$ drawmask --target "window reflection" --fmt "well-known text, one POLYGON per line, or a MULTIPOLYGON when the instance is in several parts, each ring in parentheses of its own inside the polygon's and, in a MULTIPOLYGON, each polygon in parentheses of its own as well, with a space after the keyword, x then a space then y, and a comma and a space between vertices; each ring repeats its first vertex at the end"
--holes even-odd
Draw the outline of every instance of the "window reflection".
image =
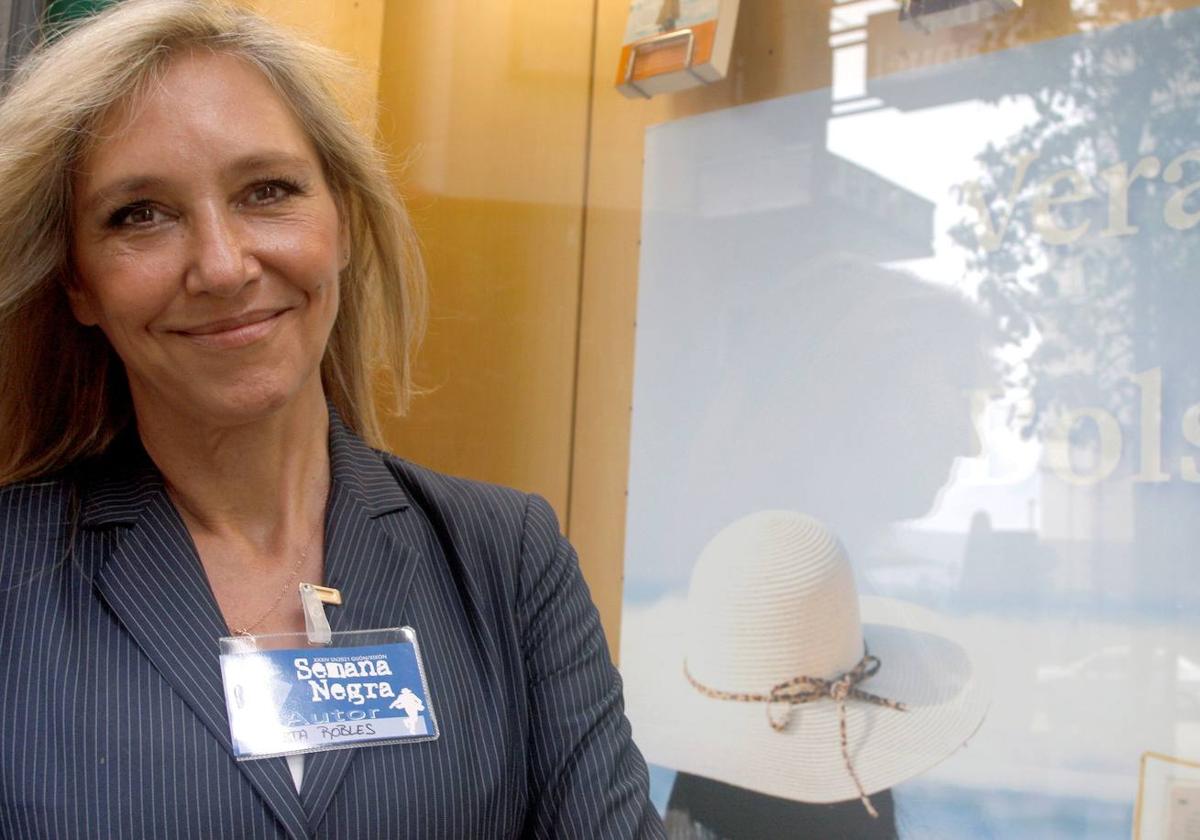
POLYGON ((921 38, 898 27, 894 2, 834 3, 829 12, 831 87, 654 128, 648 137, 627 559, 625 655, 635 660, 654 603, 686 593, 688 569, 707 538, 734 515, 768 506, 818 515, 842 536, 864 589, 933 608, 996 675, 993 708, 970 746, 936 769, 895 788, 901 837, 1128 837, 1144 751, 1200 758, 1200 567, 1196 565, 1200 371, 1191 359, 1200 293, 1194 280, 1200 207, 1200 148, 1195 115, 1200 96, 1200 13, 1164 3, 1046 3, 1014 17, 921 38))

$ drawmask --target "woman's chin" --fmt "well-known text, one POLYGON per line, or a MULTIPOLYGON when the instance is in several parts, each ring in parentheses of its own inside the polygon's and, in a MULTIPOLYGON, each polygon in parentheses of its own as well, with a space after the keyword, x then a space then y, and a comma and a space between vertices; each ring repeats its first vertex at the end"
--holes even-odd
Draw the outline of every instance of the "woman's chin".
POLYGON ((160 399, 148 394, 139 400, 135 394, 138 415, 149 414, 167 417, 172 415, 186 417, 201 425, 217 427, 241 426, 268 419, 292 408, 323 405, 319 377, 314 377, 317 393, 309 394, 311 387, 301 384, 264 381, 241 383, 237 386, 207 389, 180 389, 169 399, 160 399))

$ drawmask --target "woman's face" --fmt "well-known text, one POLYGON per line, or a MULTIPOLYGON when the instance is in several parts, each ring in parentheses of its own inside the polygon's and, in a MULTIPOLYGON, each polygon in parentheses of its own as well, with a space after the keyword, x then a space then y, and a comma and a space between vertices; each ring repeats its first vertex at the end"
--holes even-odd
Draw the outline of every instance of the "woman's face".
POLYGON ((277 411, 310 389, 320 390, 319 366, 338 309, 338 274, 348 258, 345 230, 313 145, 262 73, 234 56, 197 52, 174 59, 159 84, 110 113, 100 126, 99 138, 75 176, 72 241, 76 281, 70 292, 72 311, 82 324, 99 326, 125 364, 137 413, 152 411, 222 425, 241 423, 277 411))

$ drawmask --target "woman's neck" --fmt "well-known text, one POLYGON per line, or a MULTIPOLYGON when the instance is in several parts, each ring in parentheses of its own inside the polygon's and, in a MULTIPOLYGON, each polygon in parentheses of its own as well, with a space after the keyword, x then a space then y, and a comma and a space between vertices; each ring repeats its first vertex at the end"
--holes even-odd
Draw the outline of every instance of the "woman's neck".
POLYGON ((299 532, 308 532, 323 516, 330 480, 328 448, 329 412, 318 380, 316 388, 307 388, 284 408, 253 422, 230 426, 220 426, 158 406, 136 405, 139 431, 145 449, 164 476, 169 493, 190 527, 198 527, 216 536, 232 536, 268 553, 299 532))

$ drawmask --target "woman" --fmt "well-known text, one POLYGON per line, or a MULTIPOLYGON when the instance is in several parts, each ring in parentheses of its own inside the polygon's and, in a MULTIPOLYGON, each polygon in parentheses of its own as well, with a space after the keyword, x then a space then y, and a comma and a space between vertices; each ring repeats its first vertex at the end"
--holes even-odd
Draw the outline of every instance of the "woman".
POLYGON ((646 799, 646 772, 623 717, 620 686, 572 552, 544 500, 435 474, 380 452, 371 384, 380 352, 401 399, 409 387, 408 359, 421 324, 421 284, 408 226, 379 158, 339 111, 333 91, 338 60, 218 0, 127 0, 30 57, 0 108, 0 250, 0 377, 4 470, 0 564, 0 837, 655 837, 663 831, 646 799), (239 762, 233 760, 218 658, 218 637, 304 631, 299 582, 337 587, 345 604, 329 610, 334 631, 410 625, 417 631, 440 731, 438 740, 239 762))

